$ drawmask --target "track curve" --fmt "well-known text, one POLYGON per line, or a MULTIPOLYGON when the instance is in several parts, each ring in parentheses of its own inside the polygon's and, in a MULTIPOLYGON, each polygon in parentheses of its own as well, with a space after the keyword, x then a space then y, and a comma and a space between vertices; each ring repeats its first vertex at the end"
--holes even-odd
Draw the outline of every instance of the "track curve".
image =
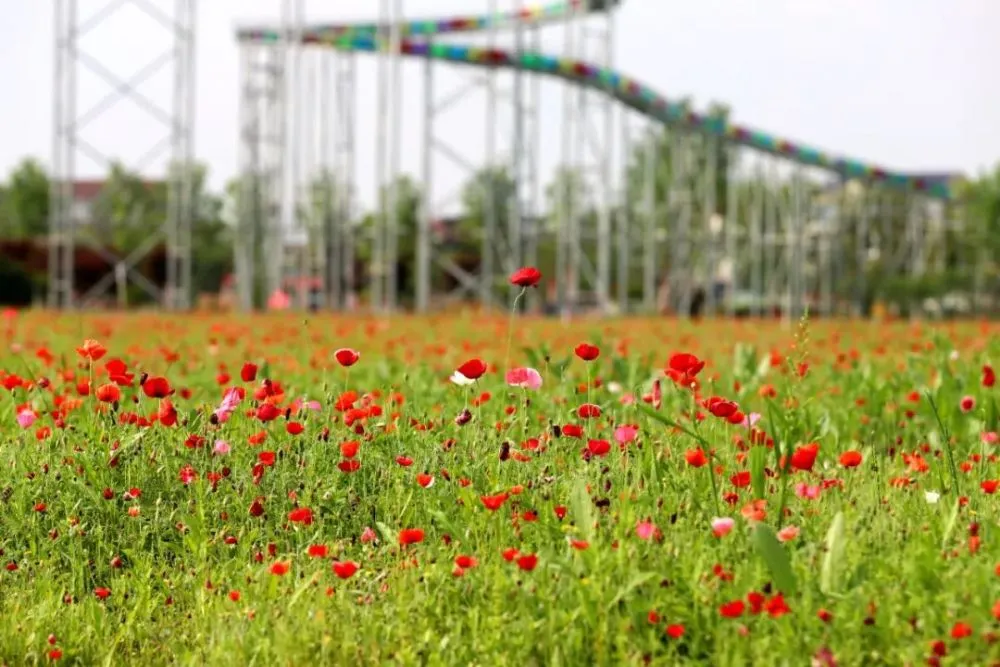
MULTIPOLYGON (((517 12, 503 12, 492 15, 481 15, 405 21, 399 25, 401 37, 424 37, 510 28, 519 24, 537 26, 565 20, 569 15, 588 13, 620 4, 620 0, 568 0, 523 9, 517 12)), ((319 34, 326 38, 374 36, 380 31, 388 31, 394 24, 367 22, 361 23, 312 24, 304 31, 309 34, 319 34)), ((242 41, 277 41, 279 34, 272 26, 239 28, 237 38, 242 41)))
MULTIPOLYGON (((640 113, 665 123, 715 135, 729 142, 781 157, 803 165, 828 170, 848 179, 858 179, 903 191, 915 191, 943 200, 952 200, 956 183, 953 177, 931 177, 890 170, 874 164, 840 156, 743 125, 728 123, 725 119, 689 111, 683 105, 669 100, 641 82, 611 70, 587 63, 533 52, 512 53, 508 51, 430 42, 427 37, 453 33, 477 31, 492 27, 508 27, 519 22, 537 25, 564 19, 569 13, 594 10, 601 0, 572 0, 518 13, 426 21, 412 21, 403 24, 401 34, 411 36, 401 40, 400 51, 403 55, 475 67, 516 69, 561 78, 575 84, 603 92, 640 113)), ((303 33, 303 43, 329 47, 347 52, 385 53, 387 48, 376 39, 377 32, 384 27, 374 23, 309 26, 303 33)), ((275 44, 281 37, 280 31, 273 28, 243 28, 236 33, 238 40, 245 43, 275 44)))

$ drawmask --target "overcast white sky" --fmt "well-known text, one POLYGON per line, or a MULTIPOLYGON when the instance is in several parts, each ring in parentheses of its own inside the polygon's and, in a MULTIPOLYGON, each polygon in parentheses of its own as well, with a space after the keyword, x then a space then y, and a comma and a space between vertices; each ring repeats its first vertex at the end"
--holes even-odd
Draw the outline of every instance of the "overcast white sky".
MULTIPOLYGON (((960 170, 971 173, 1000 161, 1000 88, 998 84, 1000 0, 625 0, 617 21, 616 67, 671 97, 692 96, 700 107, 715 99, 732 105, 735 120, 842 154, 905 170, 960 170)), ((49 0, 3 0, 3 19, 0 23, 0 73, 4 102, 0 107, 0 172, 4 173, 29 153, 48 161, 52 142, 53 5, 49 0)), ((238 62, 232 28, 241 21, 277 18, 281 0, 199 0, 196 153, 210 166, 212 183, 218 187, 237 170, 238 62)), ((128 77, 168 45, 168 34, 135 9, 126 7, 81 41, 81 47, 118 75, 128 77)), ((132 161, 163 136, 163 127, 129 102, 123 102, 82 131, 81 136, 109 154, 132 161)), ((359 70, 358 182, 364 199, 370 199, 375 176, 375 66, 366 56, 359 70)), ((438 126, 474 162, 481 161, 484 139, 484 93, 477 93, 452 111, 438 126)), ((402 170, 418 175, 421 166, 420 65, 405 66, 402 170)), ((543 163, 547 172, 558 162, 561 87, 553 82, 542 87, 543 163)), ((334 21, 376 17, 376 0, 306 0, 309 20, 334 21)), ((411 17, 482 13, 488 0, 404 0, 404 13, 411 17)), ((81 67, 78 105, 81 113, 110 89, 81 67)), ((460 183, 464 173, 439 158, 436 162, 435 198, 440 199, 460 183)), ((165 104, 171 99, 169 68, 140 88, 151 98, 165 104)), ((439 68, 438 90, 464 79, 454 69, 439 68)), ((544 51, 561 53, 561 30, 546 32, 544 51)), ((104 0, 78 0, 82 16, 92 14, 108 3, 104 0)), ((100 174, 98 167, 80 156, 77 176, 100 174)), ((169 13, 174 0, 150 0, 169 13)))

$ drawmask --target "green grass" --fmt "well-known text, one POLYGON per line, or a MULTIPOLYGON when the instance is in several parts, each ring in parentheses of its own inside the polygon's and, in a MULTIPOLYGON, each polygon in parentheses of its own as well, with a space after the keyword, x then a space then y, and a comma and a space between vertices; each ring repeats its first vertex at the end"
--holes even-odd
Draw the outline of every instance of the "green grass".
POLYGON ((0 391, 0 564, 0 660, 7 665, 49 664, 51 650, 61 650, 60 664, 301 665, 305 664, 530 665, 637 664, 804 665, 830 651, 839 665, 926 664, 940 640, 945 664, 978 665, 1000 660, 998 495, 984 492, 982 482, 1000 479, 995 448, 981 434, 998 430, 994 389, 981 386, 982 366, 998 351, 993 328, 971 324, 942 328, 821 322, 793 332, 769 323, 626 321, 573 324, 516 320, 510 363, 536 366, 545 381, 538 392, 504 386, 508 319, 445 318, 376 320, 126 316, 63 317, 30 312, 11 320, 0 355, 0 383, 14 374, 31 384, 0 391), (249 395, 223 425, 210 419, 222 400, 221 367, 251 395, 265 376, 281 384, 280 408, 297 399, 319 400, 320 409, 291 415, 305 430, 291 436, 284 414, 267 424, 247 413, 258 403, 249 395), (671 354, 692 351, 708 364, 698 375, 701 399, 719 395, 756 414, 773 447, 751 446, 749 429, 714 416, 663 373, 671 354), (125 413, 150 417, 161 405, 137 387, 142 372, 169 380, 178 424, 126 424, 125 413), (116 407, 79 394, 78 382, 106 385, 105 363, 119 357, 135 376, 116 407), (447 382, 457 365, 476 356, 496 366, 469 388, 447 382), (334 404, 348 389, 379 410, 348 426, 334 404), (798 447, 815 442, 820 448, 811 472, 781 465, 798 447), (94 337, 109 351, 91 367, 74 349, 94 337), (357 471, 342 472, 340 444, 359 440, 357 471), (348 346, 361 350, 360 362, 346 371, 334 362, 333 350, 348 346), (572 353, 583 340, 599 345, 602 355, 589 366, 572 353), (613 433, 623 423, 638 426, 636 440, 620 448, 613 433), (530 572, 503 557, 508 548, 538 559, 530 572), (767 501, 763 522, 747 521, 744 510, 754 499, 767 501), (642 401, 655 377, 663 384, 659 410, 642 401), (553 437, 552 424, 583 426, 583 438, 553 437), (409 527, 424 530, 424 541, 401 547, 398 534, 409 527), (584 457, 590 438, 610 441, 605 457, 584 457), (847 449, 862 452, 862 465, 847 470, 838 461, 847 449), (348 580, 332 572, 335 559, 361 566, 348 580), (716 538, 712 519, 735 518, 733 532, 716 538), (601 417, 581 420, 576 409, 585 402, 601 406, 601 417), (711 464, 693 468, 684 453, 701 447, 711 464), (244 362, 262 367, 255 382, 240 382, 244 362), (510 493, 500 509, 488 510, 480 497, 510 493), (15 416, 27 404, 39 417, 24 429, 15 416), (288 520, 296 506, 312 509, 311 524, 288 520), (740 599, 745 613, 728 619, 719 610, 740 599), (262 451, 275 453, 274 463, 255 478, 262 451), (456 573, 458 555, 473 556, 478 564, 456 573), (467 406, 473 419, 461 427, 453 419, 467 406), (640 522, 656 526, 649 540, 636 531, 640 522), (818 498, 803 498, 800 484, 819 488, 818 498), (188 485, 180 480, 185 465, 198 474, 188 485), (282 577, 270 572, 276 561, 291 565, 282 577), (973 411, 959 408, 964 395, 977 399, 973 411), (749 472, 749 484, 735 487, 732 477, 749 472), (218 439, 231 446, 227 454, 212 453, 218 439), (309 556, 315 544, 328 547, 325 557, 309 556), (249 511, 256 498, 265 509, 259 517, 249 511), (768 602, 753 614, 757 592, 768 602))

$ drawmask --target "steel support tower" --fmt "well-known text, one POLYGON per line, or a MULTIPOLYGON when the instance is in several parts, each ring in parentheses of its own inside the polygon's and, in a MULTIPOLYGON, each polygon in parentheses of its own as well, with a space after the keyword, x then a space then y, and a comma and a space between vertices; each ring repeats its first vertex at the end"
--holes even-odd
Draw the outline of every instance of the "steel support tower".
POLYGON ((240 115, 239 176, 237 186, 237 230, 234 256, 239 307, 244 310, 253 310, 264 306, 268 298, 284 287, 290 264, 298 269, 306 245, 302 211, 301 156, 299 134, 302 126, 301 119, 294 116, 304 79, 300 75, 301 34, 304 21, 304 0, 282 0, 279 37, 273 43, 240 45, 240 115))
POLYGON ((197 203, 193 201, 192 174, 194 155, 195 51, 196 0, 122 0, 106 2, 79 0, 55 0, 53 96, 54 100, 48 277, 49 307, 63 309, 87 305, 117 282, 121 301, 126 283, 131 281, 168 309, 181 310, 191 307, 191 225, 197 203), (81 220, 74 209, 74 190, 78 177, 78 157, 84 157, 106 169, 117 156, 110 155, 108 144, 84 138, 84 129, 125 99, 134 102, 160 129, 160 135, 144 153, 129 158, 129 167, 142 175, 154 163, 166 158, 167 203, 160 226, 149 234, 147 241, 125 256, 118 256, 90 241, 80 233, 81 220), (80 39, 115 18, 126 5, 139 10, 168 38, 168 44, 159 55, 125 78, 114 72, 114 64, 103 63, 80 46, 80 39), (74 280, 76 246, 88 245, 115 268, 84 294, 79 294, 74 280), (136 269, 137 263, 165 240, 167 257, 166 289, 162 290, 136 269), (79 101, 79 74, 86 71, 99 77, 112 89, 99 102, 81 111, 79 101), (153 101, 140 90, 142 84, 166 67, 172 69, 172 91, 168 102, 153 101))

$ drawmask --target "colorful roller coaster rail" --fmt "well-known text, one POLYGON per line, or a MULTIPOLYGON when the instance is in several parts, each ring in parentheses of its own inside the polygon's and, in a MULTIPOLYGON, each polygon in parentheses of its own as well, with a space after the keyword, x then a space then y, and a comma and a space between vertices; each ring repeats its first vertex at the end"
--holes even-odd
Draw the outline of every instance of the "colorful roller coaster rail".
MULTIPOLYGON (((955 175, 929 176, 891 171, 878 166, 838 156, 748 127, 727 122, 724 118, 692 112, 683 105, 669 100, 637 81, 611 70, 587 63, 530 52, 515 54, 507 51, 428 42, 427 37, 451 33, 479 31, 495 27, 509 27, 519 22, 536 25, 562 20, 575 13, 591 12, 615 4, 618 0, 572 0, 562 3, 497 15, 406 22, 400 25, 400 52, 404 55, 443 61, 456 64, 493 68, 511 68, 559 77, 578 85, 602 91, 636 111, 670 125, 708 133, 733 143, 792 160, 800 164, 832 171, 847 179, 857 179, 879 184, 898 190, 919 192, 940 199, 952 199, 958 179, 955 175)), ((388 41, 379 37, 389 28, 375 23, 308 26, 302 33, 303 43, 331 47, 342 51, 384 53, 390 51, 388 41)), ((281 41, 282 31, 268 27, 239 29, 238 40, 249 43, 274 44, 281 41)))

